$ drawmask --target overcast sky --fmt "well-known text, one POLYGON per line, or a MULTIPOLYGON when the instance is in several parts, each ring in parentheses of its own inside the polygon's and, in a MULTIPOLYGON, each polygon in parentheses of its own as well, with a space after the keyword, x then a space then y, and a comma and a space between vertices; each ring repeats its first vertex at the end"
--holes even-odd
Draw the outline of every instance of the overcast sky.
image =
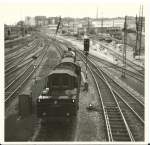
POLYGON ((51 1, 51 3, 46 0, 42 0, 36 1, 36 3, 32 0, 32 2, 29 1, 31 0, 24 0, 24 3, 18 3, 17 0, 16 1, 16 3, 6 3, 7 1, 6 2, 5 0, 5 4, 1 4, 0 9, 2 17, 1 17, 4 23, 9 24, 13 24, 17 22, 19 20, 24 20, 25 16, 30 16, 43 15, 49 17, 49 16, 76 17, 74 18, 80 17, 78 18, 85 17, 90 17, 95 18, 97 9, 98 9, 98 16, 101 17, 116 17, 121 16, 119 17, 124 17, 125 15, 134 16, 138 13, 140 6, 140 4, 144 4, 142 0, 127 0, 123 1, 113 0, 81 0, 75 0, 77 1, 71 0, 55 0, 51 1))

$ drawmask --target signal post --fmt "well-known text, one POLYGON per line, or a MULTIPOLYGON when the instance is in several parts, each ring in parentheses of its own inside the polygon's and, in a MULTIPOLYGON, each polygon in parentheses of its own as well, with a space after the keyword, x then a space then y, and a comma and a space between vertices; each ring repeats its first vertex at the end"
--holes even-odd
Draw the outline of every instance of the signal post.
POLYGON ((86 77, 85 90, 89 91, 88 90, 88 86, 87 79, 87 63, 88 59, 87 58, 89 53, 90 41, 88 37, 86 36, 85 35, 84 42, 84 51, 86 58, 86 77))

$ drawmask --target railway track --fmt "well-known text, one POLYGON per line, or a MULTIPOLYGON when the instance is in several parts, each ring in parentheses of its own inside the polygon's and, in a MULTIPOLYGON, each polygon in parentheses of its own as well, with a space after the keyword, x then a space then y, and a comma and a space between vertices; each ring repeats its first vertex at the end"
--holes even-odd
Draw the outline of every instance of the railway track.
POLYGON ((23 72, 14 80, 7 86, 6 86, 5 90, 6 96, 5 96, 7 100, 8 97, 9 99, 11 95, 12 97, 12 94, 16 94, 15 93, 18 89, 19 88, 19 84, 21 84, 25 79, 26 77, 27 79, 28 75, 31 75, 29 74, 33 71, 34 67, 33 65, 29 65, 25 70, 24 72, 23 72))
POLYGON ((19 66, 17 66, 10 71, 6 74, 5 75, 5 87, 6 89, 8 85, 9 86, 16 78, 17 80, 18 75, 19 77, 21 73, 22 75, 22 71, 23 73, 28 65, 29 66, 32 62, 33 64, 33 60, 30 60, 28 61, 23 64, 19 66))
MULTIPOLYGON (((103 59, 97 57, 90 54, 89 57, 95 61, 99 62, 101 66, 101 67, 105 69, 106 68, 108 70, 110 68, 121 73, 122 73, 122 67, 118 65, 115 64, 103 59)), ((144 83, 144 76, 140 74, 130 70, 126 68, 125 72, 126 70, 126 75, 130 77, 131 78, 133 78, 138 81, 142 83, 144 83)))
MULTIPOLYGON (((143 77, 144 79, 144 74, 145 70, 143 66, 140 65, 135 63, 128 59, 126 59, 126 63, 127 67, 129 67, 133 72, 134 70, 136 74, 137 73, 143 77)), ((112 50, 110 46, 107 46, 107 45, 100 42, 99 41, 99 40, 95 38, 97 37, 92 38, 94 37, 90 38, 96 40, 101 47, 110 51, 112 55, 116 57, 118 60, 122 61, 122 54, 116 52, 112 50)))
MULTIPOLYGON (((137 140, 140 139, 136 136, 139 136, 137 130, 138 130, 137 128, 135 132, 136 125, 133 124, 138 124, 140 125, 139 128, 142 128, 141 132, 144 134, 144 115, 143 117, 144 111, 144 106, 135 99, 131 98, 125 99, 125 95, 124 97, 121 95, 115 90, 114 90, 110 84, 110 82, 107 81, 106 76, 102 75, 102 76, 99 75, 100 73, 97 68, 99 67, 95 66, 95 68, 98 72, 97 71, 96 73, 94 69, 93 75, 97 81, 99 79, 96 77, 94 76, 94 72, 101 80, 103 79, 103 83, 99 84, 99 81, 95 84, 97 84, 97 87, 103 86, 103 87, 99 88, 99 91, 100 89, 102 99, 101 100, 102 102, 105 101, 107 102, 108 100, 108 104, 102 103, 103 106, 104 104, 103 111, 104 109, 104 114, 107 113, 114 114, 114 112, 110 110, 113 110, 114 104, 113 104, 111 99, 107 97, 110 96, 107 91, 107 94, 106 92, 106 88, 102 88, 104 87, 104 82, 105 83, 109 84, 110 87, 114 95, 116 101, 119 106, 120 104, 117 100, 118 97, 121 98, 121 99, 126 107, 127 107, 130 114, 132 114, 134 120, 136 120, 137 121, 131 124, 130 123, 126 121, 127 126, 128 130, 130 125, 131 131, 130 129, 128 133, 131 134, 129 133, 134 134, 130 137, 131 141, 137 140), (106 107, 107 109, 107 105, 109 106, 109 105, 111 106, 110 109, 108 107, 108 110, 105 110, 106 107), (134 132, 133 130, 134 128, 134 132)), ((111 123, 111 119, 113 120, 111 116, 107 114, 107 115, 105 118, 107 128, 112 128, 113 130, 113 124, 111 123), (109 123, 106 119, 107 117, 109 118, 109 123)), ((112 140, 113 139, 109 137, 111 136, 113 137, 115 141, 125 141, 126 139, 119 136, 120 133, 119 132, 118 137, 113 136, 111 132, 110 135, 108 135, 108 139, 112 140)), ((117 118, 119 117, 120 118, 118 115, 114 115, 113 114, 116 125, 114 125, 118 127, 120 126, 122 128, 120 125, 120 121, 121 120, 117 118), (119 120, 119 122, 117 122, 118 120, 119 120)), ((122 115, 125 120, 129 120, 129 119, 125 119, 128 118, 124 116, 125 113, 121 112, 122 115)), ((118 112, 118 106, 115 106, 116 107, 118 112)), ((92 72, 93 70, 93 66, 91 70, 92 72)), ((125 110, 121 108, 119 108, 122 110, 125 110)), ((116 108, 114 111, 116 112, 116 108)), ((127 117, 130 118, 129 116, 127 117)), ((122 135, 124 136, 123 133, 122 135)), ((110 130, 108 131, 110 132, 110 130)))
MULTIPOLYGON (((131 86, 133 93, 134 94, 135 94, 142 97, 144 96, 144 84, 145 80, 144 75, 140 74, 141 73, 135 72, 133 69, 131 72, 131 69, 126 69, 126 78, 124 84, 123 82, 123 86, 129 86, 127 85, 131 86), (135 86, 133 85, 136 84, 135 86)), ((122 74, 122 67, 119 66, 108 61, 92 55, 93 54, 89 54, 89 56, 87 57, 89 57, 95 62, 99 65, 107 72, 109 72, 109 74, 114 73, 116 77, 121 76, 122 74)), ((57 42, 63 43, 61 42, 68 43, 65 45, 69 45, 66 47, 72 46, 73 49, 75 49, 76 45, 71 44, 69 41, 62 39, 62 41, 57 40, 59 41, 57 42)), ((124 78, 123 77, 120 81, 119 80, 120 84, 122 79, 124 80, 124 78)))
POLYGON ((55 40, 54 42, 53 42, 61 58, 62 58, 64 52, 58 43, 57 45, 55 40))
MULTIPOLYGON (((121 75, 122 71, 122 66, 120 66, 116 64, 110 62, 106 60, 99 58, 98 57, 91 54, 89 54, 89 57, 95 61, 99 62, 99 63, 101 66, 102 67, 105 69, 107 69, 109 71, 110 71, 109 69, 113 69, 115 71, 120 73, 121 75)), ((133 70, 126 68, 126 75, 130 78, 135 80, 143 84, 144 84, 144 75, 138 72, 135 72, 133 68, 133 70)), ((71 45, 73 44, 70 43, 70 42, 66 41, 68 43, 66 44, 68 48, 69 46, 76 47, 71 45)), ((63 44, 63 42, 58 40, 57 41, 62 44, 63 44)))
MULTIPOLYGON (((34 53, 34 51, 38 51, 36 50, 40 47, 41 41, 36 41, 38 42, 33 44, 35 45, 33 45, 27 49, 23 51, 22 51, 18 54, 17 55, 17 56, 10 60, 8 64, 8 61, 5 66, 5 73, 7 74, 16 68, 16 66, 17 66, 22 63, 23 63, 23 62, 26 58, 27 57, 32 53, 34 53)), ((31 59, 30 57, 29 59, 31 59)))
MULTIPOLYGON (((135 141, 139 140, 139 134, 137 133, 137 129, 135 129, 135 125, 133 124, 132 119, 140 126, 143 128, 144 124, 144 120, 142 115, 144 112, 142 105, 142 103, 144 107, 144 102, 142 102, 143 99, 139 100, 130 96, 121 88, 112 81, 101 67, 99 69, 99 67, 90 57, 88 60, 88 68, 93 77, 99 96, 100 103, 102 104, 102 109, 103 111, 106 128, 106 133, 108 141, 135 141), (141 110, 142 108, 143 112, 141 110), (120 90, 119 92, 117 91, 120 90)), ((51 137, 52 138, 54 139, 50 141, 62 140, 67 141, 68 138, 70 138, 72 127, 68 126, 67 125, 68 129, 66 130, 66 126, 61 124, 56 123, 50 127, 49 126, 44 126, 41 131, 40 134, 42 136, 38 136, 37 141, 49 141, 51 137), (56 130, 56 133, 51 136, 51 134, 49 133, 55 132, 56 130), (63 128, 61 133, 60 129, 61 128, 61 126, 63 128)), ((26 82, 33 74, 40 64, 44 57, 47 51, 48 46, 49 48, 49 43, 47 42, 44 49, 40 59, 37 63, 36 67, 34 67, 31 63, 31 67, 27 67, 29 68, 27 72, 22 76, 25 77, 19 80, 14 87, 10 87, 10 91, 6 90, 5 92, 12 93, 5 97, 5 103, 8 104, 12 99, 18 95, 18 92, 23 86, 26 82)), ((57 48, 60 55, 61 56, 63 51, 62 50, 60 45, 56 43, 55 42, 55 46, 57 44, 57 48)), ((79 51, 78 50, 78 54, 85 63, 85 59, 83 53, 79 51)), ((68 43, 67 47, 70 45, 68 43)), ((39 126, 39 124, 36 125, 39 126)))
MULTIPOLYGON (((123 88, 109 77, 106 75, 104 70, 96 64, 95 63, 90 57, 88 60, 88 68, 90 71, 95 81, 96 87, 98 91, 100 97, 100 101, 103 107, 103 114, 104 114, 107 133, 107 137, 109 141, 135 141, 144 140, 144 105, 143 98, 138 99, 123 88), (139 130, 141 130, 140 134, 139 130), (135 122, 131 121, 134 120, 135 122), (124 127, 121 126, 123 125, 124 127)), ((85 59, 83 53, 78 51, 78 54, 82 59, 85 63, 85 59)), ((67 48, 69 44, 67 43, 67 48)))
MULTIPOLYGON (((36 114, 34 117, 35 127, 33 128, 36 128, 35 135, 29 140, 32 141, 73 141, 74 137, 74 132, 76 124, 76 117, 75 117, 67 122, 59 121, 58 120, 54 121, 46 122, 46 120, 42 121, 44 120, 37 118, 36 114)), ((56 41, 52 39, 51 45, 55 47, 57 52, 58 52, 58 55, 60 55, 60 60, 63 55, 65 48, 62 48, 56 41)))
POLYGON ((13 61, 9 68, 6 67, 5 65, 5 68, 7 68, 6 70, 5 71, 5 87, 6 89, 8 85, 9 87, 9 83, 10 84, 19 77, 26 68, 26 67, 32 63, 33 63, 33 59, 32 56, 34 55, 38 57, 40 56, 40 53, 42 50, 37 49, 37 46, 39 49, 40 44, 39 46, 40 43, 38 44, 34 46, 33 46, 23 54, 22 52, 21 55, 19 55, 16 61, 13 61), (29 53, 33 53, 32 55, 29 53), (22 58, 21 56, 22 54, 22 58))
MULTIPOLYGON (((95 82, 96 86, 99 96, 100 101, 103 109, 103 111, 105 122, 107 133, 107 139, 110 141, 132 141, 134 140, 132 134, 124 117, 119 105, 113 92, 110 86, 106 80, 102 73, 101 72, 101 77, 99 73, 100 72, 93 71, 93 69, 88 63, 88 68, 90 71, 92 75, 95 82), (103 79, 100 78, 103 77, 103 79)), ((84 58, 83 61, 85 62, 84 58)))
POLYGON ((24 47, 29 45, 31 42, 32 44, 33 38, 29 40, 25 40, 22 42, 18 42, 19 44, 12 46, 9 48, 8 49, 5 45, 5 54, 6 56, 15 52, 18 50, 19 50, 24 47))
MULTIPOLYGON (((139 73, 139 74, 144 76, 144 71, 145 71, 143 66, 137 64, 128 59, 126 59, 126 62, 127 66, 134 70, 135 72, 139 73)), ((119 54, 111 49, 110 47, 105 45, 101 43, 99 43, 101 47, 102 47, 109 50, 112 54, 114 56, 120 60, 123 61, 122 56, 123 55, 119 54)))
POLYGON ((140 116, 136 113, 138 112, 134 112, 136 111, 132 109, 134 108, 131 108, 127 102, 119 95, 115 93, 116 97, 117 100, 121 108, 123 108, 122 111, 128 123, 129 127, 131 130, 135 141, 144 141, 144 129, 145 131, 144 126, 144 120, 142 120, 140 116))
MULTIPOLYGON (((34 44, 38 42, 35 42, 38 40, 36 39, 34 40, 29 44, 22 46, 24 47, 19 47, 21 48, 17 51, 12 52, 14 53, 6 54, 5 52, 5 61, 8 62, 14 59, 14 57, 15 59, 18 54, 19 53, 25 51, 27 48, 33 46, 31 45, 36 45, 34 44), (16 54, 16 52, 17 52, 17 53, 16 54)), ((6 51, 6 50, 5 49, 5 51, 6 51)))
POLYGON ((19 43, 23 43, 22 44, 26 43, 26 40, 30 40, 28 41, 32 40, 33 37, 31 37, 35 35, 34 34, 31 36, 23 37, 21 38, 9 41, 5 41, 5 48, 9 48, 8 49, 12 47, 13 46, 14 46, 19 43))
MULTIPOLYGON (((117 101, 119 97, 120 101, 121 100, 128 110, 129 113, 127 114, 132 114, 133 119, 136 120, 136 122, 132 123, 132 124, 128 122, 126 121, 127 127, 129 130, 128 134, 129 133, 133 134, 130 139, 131 139, 131 141, 137 140, 139 139, 138 130, 137 128, 143 129, 141 131, 143 134, 144 136, 144 106, 143 102, 139 100, 130 94, 122 88, 116 87, 115 89, 112 85, 112 79, 110 83, 110 77, 108 81, 108 76, 106 75, 105 74, 103 70, 102 70, 95 64, 90 60, 89 60, 93 67, 91 69, 89 64, 88 67, 91 73, 93 73, 93 79, 94 77, 96 78, 93 80, 97 81, 97 88, 99 85, 100 96, 102 97, 101 100, 103 106, 104 114, 105 116, 105 112, 107 115, 107 117, 106 117, 105 118, 107 128, 114 128, 112 127, 111 126, 111 119, 113 120, 111 116, 107 114, 114 114, 114 112, 112 111, 114 107, 114 104, 111 98, 107 96, 110 96, 110 93, 106 93, 106 89, 104 86, 104 84, 106 84, 110 87, 111 91, 113 94, 118 105, 120 105, 121 104, 117 101), (100 84, 98 80, 98 78, 102 80, 103 80, 103 83, 100 84), (110 106, 110 109, 106 110, 104 109, 108 106, 110 106), (109 122, 106 121, 106 119, 108 117, 109 118, 109 122), (138 127, 136 127, 137 124, 141 125, 138 127), (99 78, 95 77, 95 73, 98 77, 99 78), (129 128, 130 125, 131 131, 129 128), (108 123, 109 123, 108 125, 107 127, 107 123, 108 123), (103 102, 107 101, 106 102, 106 103, 103 102), (100 75, 101 73, 101 77, 100 75), (107 103, 108 101, 108 105, 107 103)), ((119 117, 120 118, 118 115, 114 115, 114 119, 116 123, 119 120, 118 125, 115 126, 120 126, 120 119, 117 118, 119 117)), ((128 121, 130 117, 128 115, 128 118, 123 115, 126 113, 121 112, 121 115, 122 113, 124 119, 128 121)), ((119 140, 125 141, 126 140, 118 136, 119 140)), ((114 140, 118 141, 118 140, 115 136, 114 138, 113 136, 114 140)), ((115 106, 115 108, 117 107, 117 112, 119 107, 119 106, 115 106)), ((109 135, 108 138, 108 139, 112 140, 109 135)), ((120 110, 124 110, 125 109, 120 108, 120 110)), ((116 112, 116 109, 113 110, 116 112)), ((130 122, 131 122, 132 119, 130 119, 130 122)), ((109 134, 112 136, 114 135, 109 134)), ((142 139, 143 141, 143 138, 142 139)))
POLYGON ((36 66, 32 64, 30 64, 26 70, 21 74, 20 73, 20 77, 19 75, 18 78, 13 81, 9 86, 8 85, 6 89, 5 87, 5 105, 7 106, 12 99, 17 96, 19 92, 23 86, 31 77, 39 66, 41 62, 42 62, 45 55, 49 46, 49 43, 47 42, 42 50, 44 52, 39 54, 41 54, 36 63, 36 66))
POLYGON ((16 62, 15 60, 6 65, 5 68, 6 68, 5 71, 6 74, 10 73, 13 69, 13 72, 15 67, 16 69, 16 66, 20 66, 19 65, 24 63, 26 60, 26 62, 30 60, 32 60, 32 56, 35 55, 35 56, 38 55, 39 51, 40 44, 39 46, 39 44, 41 43, 36 44, 36 45, 32 47, 28 50, 26 52, 22 53, 19 55, 18 56, 16 59, 16 62))
POLYGON ((128 90, 127 90, 124 88, 118 83, 114 80, 101 68, 93 62, 92 62, 93 64, 99 72, 102 71, 103 73, 103 74, 110 85, 112 89, 117 96, 122 96, 119 98, 123 98, 121 99, 128 104, 130 105, 128 106, 132 106, 133 110, 135 110, 135 113, 136 111, 138 115, 137 115, 142 122, 144 123, 144 98, 138 98, 134 96, 135 95, 129 93, 128 90))
POLYGON ((6 84, 7 85, 9 86, 9 84, 10 84, 14 81, 14 77, 16 80, 20 75, 22 72, 22 71, 26 70, 26 67, 34 63, 34 61, 32 57, 32 56, 36 56, 37 58, 40 57, 40 56, 42 52, 42 50, 40 50, 36 52, 31 55, 30 57, 26 58, 19 63, 20 64, 14 65, 12 68, 11 67, 5 75, 5 88, 7 88, 6 84), (14 74, 15 72, 15 76, 14 74))
POLYGON ((14 53, 10 54, 5 56, 5 63, 8 64, 15 60, 16 58, 20 57, 27 52, 31 50, 30 49, 37 47, 41 42, 41 40, 39 39, 37 39, 33 41, 30 46, 28 45, 29 46, 24 46, 24 47, 19 49, 18 51, 14 51, 14 53))

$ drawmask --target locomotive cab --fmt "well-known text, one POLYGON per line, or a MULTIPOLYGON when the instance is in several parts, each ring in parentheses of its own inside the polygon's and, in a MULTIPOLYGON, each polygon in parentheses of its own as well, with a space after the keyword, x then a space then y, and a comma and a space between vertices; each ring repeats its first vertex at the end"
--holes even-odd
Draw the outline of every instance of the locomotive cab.
POLYGON ((50 91, 49 90, 49 95, 52 96, 70 96, 70 97, 76 94, 77 94, 78 83, 77 80, 77 75, 72 72, 68 70, 55 70, 54 72, 49 75, 47 85, 50 91), (69 93, 70 91, 70 95, 69 93))
POLYGON ((81 69, 79 65, 74 61, 74 56, 71 55, 73 54, 66 53, 66 54, 59 64, 57 65, 56 66, 48 76, 47 79, 46 87, 38 98, 37 101, 37 113, 38 117, 43 118, 62 118, 68 118, 76 115, 78 108, 79 97, 81 80, 81 69))
POLYGON ((38 117, 42 118, 44 117, 57 118, 61 118, 75 116, 77 112, 78 108, 78 100, 79 102, 78 93, 79 87, 78 78, 76 74, 71 71, 67 70, 55 70, 50 74, 49 74, 47 83, 47 87, 43 90, 42 94, 38 97, 37 102, 37 113, 38 117))

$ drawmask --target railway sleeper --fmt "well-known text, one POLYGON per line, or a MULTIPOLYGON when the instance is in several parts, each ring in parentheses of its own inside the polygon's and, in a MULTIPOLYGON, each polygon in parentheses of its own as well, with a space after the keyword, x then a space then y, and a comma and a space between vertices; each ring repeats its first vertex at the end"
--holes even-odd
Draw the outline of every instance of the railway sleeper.
POLYGON ((117 110, 107 110, 108 115, 112 115, 113 118, 113 114, 115 116, 116 115, 120 115, 120 112, 117 110))
POLYGON ((120 140, 121 139, 122 140, 123 139, 125 141, 129 139, 130 141, 129 135, 126 133, 120 134, 120 132, 117 134, 116 132, 115 134, 113 133, 112 132, 113 138, 116 138, 120 140))
POLYGON ((105 101, 105 105, 106 107, 104 108, 109 109, 114 109, 118 108, 115 103, 111 103, 114 101, 111 102, 107 101, 105 101))
POLYGON ((115 122, 110 121, 112 122, 110 122, 111 128, 115 129, 114 128, 116 129, 121 128, 125 128, 125 127, 122 121, 118 122, 113 121, 115 122))
POLYGON ((119 140, 120 141, 130 141, 130 138, 128 132, 125 130, 114 130, 110 131, 112 132, 113 139, 117 141, 119 140))
POLYGON ((124 136, 126 135, 122 136, 115 136, 113 137, 114 141, 131 141, 129 137, 130 136, 124 136))
POLYGON ((117 121, 122 121, 122 119, 120 118, 113 117, 111 118, 110 116, 109 120, 112 121, 116 122, 117 121))
POLYGON ((126 132, 127 132, 126 127, 125 129, 124 125, 120 125, 116 124, 115 125, 111 125, 112 132, 113 131, 126 132))
POLYGON ((109 112, 109 109, 111 112, 112 108, 114 110, 118 110, 118 107, 116 106, 117 105, 111 102, 105 102, 109 105, 105 106, 105 110, 106 108, 109 112))
POLYGON ((117 110, 107 110, 108 115, 120 115, 120 112, 117 110))
POLYGON ((116 131, 114 132, 112 132, 113 137, 121 137, 129 139, 127 138, 129 138, 129 134, 126 132, 122 132, 122 133, 118 131, 119 132, 116 131))
POLYGON ((119 113, 113 112, 107 112, 109 118, 111 119, 116 118, 120 118, 122 121, 121 116, 119 113))

